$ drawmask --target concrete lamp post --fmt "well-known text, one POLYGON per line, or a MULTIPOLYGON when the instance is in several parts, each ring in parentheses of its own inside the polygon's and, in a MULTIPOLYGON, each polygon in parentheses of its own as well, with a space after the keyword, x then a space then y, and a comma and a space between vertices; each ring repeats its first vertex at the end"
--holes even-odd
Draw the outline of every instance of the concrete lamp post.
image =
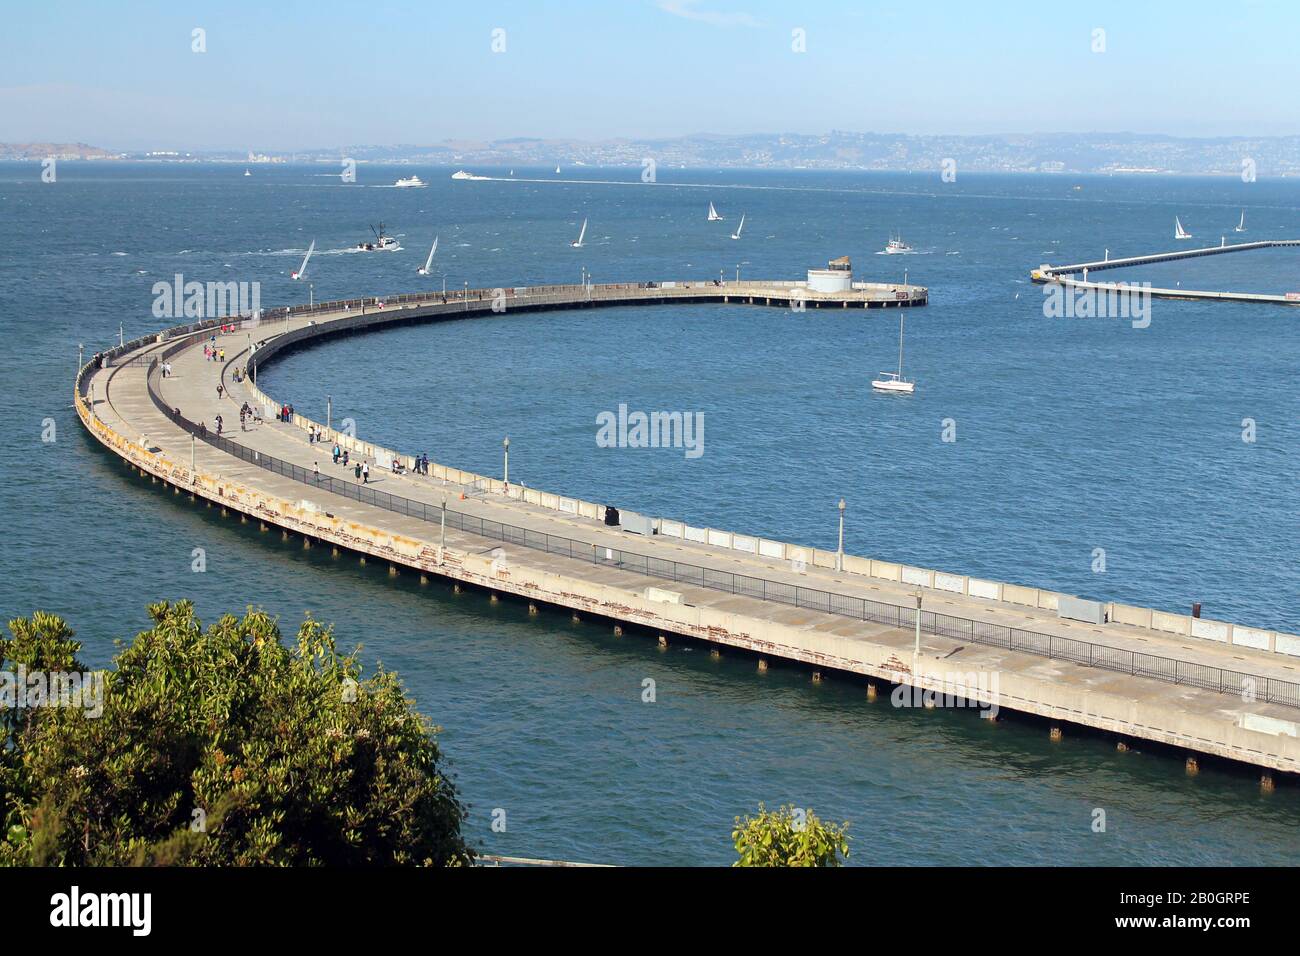
POLYGON ((510 440, 507 436, 503 441, 503 483, 508 486, 509 482, 508 463, 509 448, 510 444, 510 440))
POLYGON ((836 569, 839 573, 843 571, 844 544, 844 516, 846 505, 845 499, 841 498, 838 503, 839 521, 839 529, 837 555, 836 569))
POLYGON ((916 610, 915 623, 914 646, 914 657, 919 657, 921 636, 921 612, 923 597, 922 592, 918 591, 915 595, 916 610))

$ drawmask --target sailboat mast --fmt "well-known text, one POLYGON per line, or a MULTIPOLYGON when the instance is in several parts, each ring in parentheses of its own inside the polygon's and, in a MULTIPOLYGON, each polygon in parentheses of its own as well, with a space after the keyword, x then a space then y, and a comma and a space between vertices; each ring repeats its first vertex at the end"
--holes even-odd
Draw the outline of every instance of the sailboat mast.
POLYGON ((900 330, 899 353, 898 375, 900 382, 902 378, 903 354, 903 324, 904 318, 900 313, 900 330))

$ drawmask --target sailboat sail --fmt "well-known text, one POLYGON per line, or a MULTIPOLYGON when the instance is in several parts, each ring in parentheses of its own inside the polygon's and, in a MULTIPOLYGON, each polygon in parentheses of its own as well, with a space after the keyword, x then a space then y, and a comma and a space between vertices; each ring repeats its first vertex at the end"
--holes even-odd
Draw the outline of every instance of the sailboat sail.
POLYGON ((1244 225, 1244 208, 1241 212, 1241 214, 1238 226, 1235 229, 1236 232, 1242 232, 1246 231, 1244 225))
POLYGON ((736 232, 732 234, 731 239, 740 239, 745 219, 745 214, 742 214, 742 217, 738 225, 736 232))
POLYGON ((722 217, 717 212, 712 202, 710 201, 707 221, 721 221, 722 217))
POLYGON ((292 274, 292 278, 296 280, 302 278, 305 274, 308 262, 314 250, 315 243, 313 239, 299 269, 292 274))
POLYGON ((438 237, 435 238, 423 269, 419 270, 420 274, 426 275, 430 273, 432 261, 438 245, 438 237))
POLYGON ((570 244, 575 248, 582 248, 588 220, 584 218, 578 239, 570 244))
POLYGON ((1187 232, 1182 225, 1180 220, 1176 215, 1175 226, 1175 239, 1183 239, 1192 238, 1191 234, 1187 232))

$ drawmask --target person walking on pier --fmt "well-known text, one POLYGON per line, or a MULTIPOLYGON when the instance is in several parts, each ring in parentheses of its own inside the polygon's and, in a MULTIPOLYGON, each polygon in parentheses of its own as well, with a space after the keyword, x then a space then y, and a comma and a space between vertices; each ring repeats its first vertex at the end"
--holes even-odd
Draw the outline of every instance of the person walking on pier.
POLYGON ((361 480, 362 472, 362 466, 360 461, 354 462, 354 472, 355 478, 359 481, 361 480))
POLYGON ((219 383, 216 387, 218 397, 219 401, 223 396, 224 390, 224 386, 219 383))
POLYGON ((348 449, 344 449, 342 455, 342 463, 345 468, 349 465, 349 461, 350 453, 348 449))
POLYGON ((332 456, 334 464, 338 464, 340 459, 340 449, 339 444, 335 443, 332 449, 332 456))
POLYGON ((320 475, 318 465, 318 463, 314 461, 313 464, 313 475, 315 483, 319 483, 320 479, 320 475))
POLYGON ((368 461, 362 465, 362 479, 364 484, 368 484, 368 481, 370 470, 368 461))
POLYGON ((221 415, 217 415, 215 419, 216 431, 217 437, 221 437, 223 426, 223 420, 221 415))

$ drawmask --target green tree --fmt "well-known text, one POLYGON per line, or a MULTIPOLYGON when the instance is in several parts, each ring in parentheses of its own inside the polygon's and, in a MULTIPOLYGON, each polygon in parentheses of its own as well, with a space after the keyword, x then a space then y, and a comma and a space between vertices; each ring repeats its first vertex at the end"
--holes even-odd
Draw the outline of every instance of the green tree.
POLYGON ((761 802, 757 816, 736 817, 732 837, 739 859, 732 865, 746 867, 838 867, 849 854, 848 822, 838 825, 822 822, 811 809, 803 810, 787 805, 775 811, 768 811, 761 802))
MULTIPOLYGON (((37 865, 455 865, 473 861, 459 831, 466 812, 450 779, 432 727, 403 693, 396 674, 381 669, 364 682, 356 656, 338 653, 331 630, 308 617, 298 630, 296 644, 286 647, 275 621, 260 610, 225 616, 204 631, 189 601, 149 606, 153 625, 120 651, 104 678, 102 713, 73 705, 0 710, 0 864, 37 865)), ((11 639, 0 639, 0 671, 86 671, 76 657, 82 647, 62 618, 41 612, 10 622, 11 639)))

